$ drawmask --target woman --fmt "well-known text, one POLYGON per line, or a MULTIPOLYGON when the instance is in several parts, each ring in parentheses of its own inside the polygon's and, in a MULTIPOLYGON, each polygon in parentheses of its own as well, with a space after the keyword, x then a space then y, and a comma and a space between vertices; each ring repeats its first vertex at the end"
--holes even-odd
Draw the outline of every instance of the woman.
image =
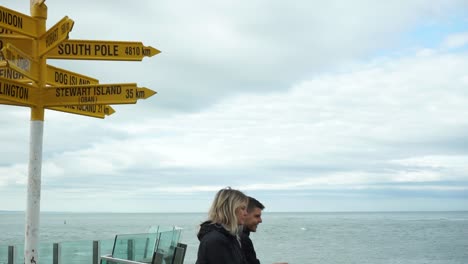
POLYGON ((201 224, 199 232, 197 236, 200 241, 198 252, 198 256, 196 264, 242 264, 246 263, 241 249, 239 235, 247 214, 246 210, 248 202, 248 197, 240 191, 229 188, 220 189, 215 197, 208 214, 208 220, 201 224))

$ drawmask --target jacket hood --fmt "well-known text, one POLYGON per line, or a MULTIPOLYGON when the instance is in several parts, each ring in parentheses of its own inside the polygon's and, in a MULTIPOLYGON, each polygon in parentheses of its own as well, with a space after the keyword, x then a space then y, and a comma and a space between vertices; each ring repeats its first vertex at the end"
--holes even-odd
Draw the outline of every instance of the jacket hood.
POLYGON ((197 235, 198 239, 200 240, 207 234, 213 231, 218 231, 218 232, 227 236, 232 236, 223 226, 219 224, 213 223, 210 221, 205 221, 200 225, 200 229, 197 235))

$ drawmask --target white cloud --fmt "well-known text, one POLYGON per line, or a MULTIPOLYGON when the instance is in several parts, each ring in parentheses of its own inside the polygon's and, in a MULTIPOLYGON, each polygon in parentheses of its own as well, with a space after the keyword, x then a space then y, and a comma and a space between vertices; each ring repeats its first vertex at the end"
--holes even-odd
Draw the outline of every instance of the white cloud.
POLYGON ((7 187, 11 185, 25 185, 27 182, 27 175, 28 173, 27 166, 19 164, 17 164, 7 167, 0 167, 0 187, 7 187))
MULTIPOLYGON (((179 0, 168 2, 142 1, 137 5, 125 5, 124 9, 114 1, 82 2, 78 5, 48 0, 49 22, 57 21, 66 14, 76 21, 70 38, 122 40, 136 40, 163 50, 162 54, 136 63, 116 62, 52 61, 48 63, 96 77, 102 82, 135 82, 158 91, 158 95, 129 106, 115 106, 117 113, 103 120, 47 111, 44 127, 43 184, 45 200, 49 202, 65 197, 76 210, 94 200, 95 210, 105 207, 115 198, 121 201, 119 211, 137 204, 139 210, 151 208, 151 199, 167 200, 208 194, 228 184, 250 192, 303 193, 305 197, 317 191, 331 195, 352 196, 361 191, 428 191, 466 192, 467 172, 466 132, 468 125, 467 114, 468 54, 458 47, 466 45, 465 33, 448 36, 445 40, 409 53, 419 42, 406 43, 401 36, 421 26, 444 24, 457 11, 467 7, 466 1, 387 1, 329 2, 299 1, 293 5, 282 1, 195 2, 179 0)), ((1 105, 0 200, 19 196, 10 187, 24 188, 28 157, 29 110, 1 105)), ((29 10, 25 3, 7 0, 3 5, 20 11, 29 10)), ((50 208, 62 208, 56 201, 50 208)))
POLYGON ((450 49, 459 48, 466 46, 468 43, 468 32, 461 32, 463 33, 454 34, 447 37, 446 38, 443 42, 443 46, 450 49))

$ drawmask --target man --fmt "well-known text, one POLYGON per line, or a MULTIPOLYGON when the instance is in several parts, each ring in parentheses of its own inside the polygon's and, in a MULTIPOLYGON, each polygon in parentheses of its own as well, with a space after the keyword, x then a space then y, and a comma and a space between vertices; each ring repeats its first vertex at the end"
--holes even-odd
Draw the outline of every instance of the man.
POLYGON ((246 258, 248 264, 260 264, 260 261, 257 259, 255 250, 252 242, 249 236, 251 232, 256 232, 258 226, 262 221, 261 215, 264 208, 264 205, 254 198, 248 196, 249 200, 247 210, 247 216, 244 223, 244 227, 241 242, 243 251, 246 258))
MULTIPOLYGON (((243 232, 241 236, 241 241, 242 249, 244 253, 246 260, 246 264, 260 264, 260 261, 257 259, 255 250, 252 242, 250 238, 250 232, 256 232, 258 225, 263 222, 261 216, 264 205, 254 198, 248 196, 249 200, 247 210, 247 216, 244 222, 244 227, 243 232)), ((274 263, 277 264, 288 264, 282 261, 281 263, 274 263)))

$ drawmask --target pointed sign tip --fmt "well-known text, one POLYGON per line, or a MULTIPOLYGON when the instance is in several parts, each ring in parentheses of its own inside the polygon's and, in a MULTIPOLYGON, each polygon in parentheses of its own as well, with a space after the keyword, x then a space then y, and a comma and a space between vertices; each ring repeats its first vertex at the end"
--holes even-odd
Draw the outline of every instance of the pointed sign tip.
POLYGON ((110 106, 108 106, 106 110, 107 110, 106 113, 107 116, 109 116, 115 113, 115 110, 110 106))
POLYGON ((151 46, 147 47, 150 49, 150 55, 149 57, 155 56, 156 55, 160 53, 161 53, 161 51, 151 46))
POLYGON ((146 99, 152 96, 157 93, 157 92, 150 89, 146 87, 143 87, 140 89, 144 91, 143 96, 144 94, 143 98, 146 99))

